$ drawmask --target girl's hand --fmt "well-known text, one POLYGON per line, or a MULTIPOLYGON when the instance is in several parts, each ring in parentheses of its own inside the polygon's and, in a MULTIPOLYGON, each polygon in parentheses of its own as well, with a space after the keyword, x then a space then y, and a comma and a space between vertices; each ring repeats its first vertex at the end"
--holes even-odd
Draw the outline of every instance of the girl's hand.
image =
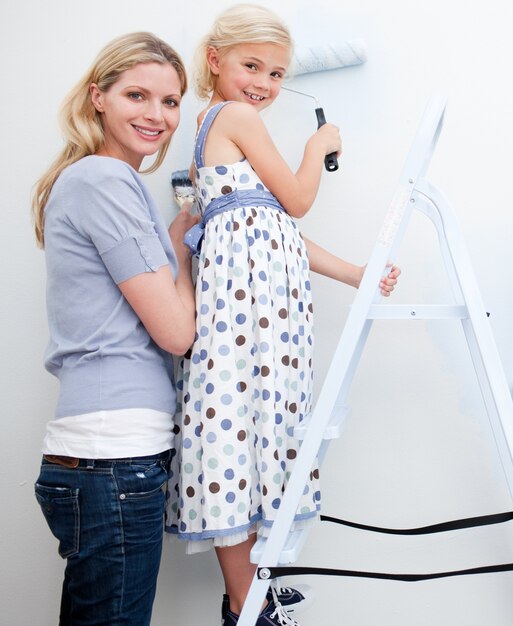
POLYGON ((387 276, 384 276, 381 280, 379 284, 380 291, 383 296, 388 297, 394 289, 396 284, 397 284, 398 278, 401 273, 401 271, 399 267, 393 265, 389 265, 386 267, 391 267, 391 269, 387 276))
POLYGON ((184 236, 187 231, 198 222, 200 218, 199 215, 193 215, 190 211, 192 207, 192 203, 190 201, 186 201, 169 227, 168 231, 175 251, 177 255, 185 254, 189 257, 189 250, 183 242, 184 236))
POLYGON ((312 136, 311 140, 319 142, 325 155, 333 153, 337 153, 340 157, 342 149, 340 133, 338 127, 332 124, 326 123, 318 129, 316 133, 312 136))

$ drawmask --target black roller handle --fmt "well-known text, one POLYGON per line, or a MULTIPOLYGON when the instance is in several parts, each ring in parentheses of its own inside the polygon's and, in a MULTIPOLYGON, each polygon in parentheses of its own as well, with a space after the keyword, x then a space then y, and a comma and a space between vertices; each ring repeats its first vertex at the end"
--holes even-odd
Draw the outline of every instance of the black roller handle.
MULTIPOLYGON (((339 166, 336 151, 325 156, 324 163, 327 171, 332 172, 338 170, 339 166)), ((315 109, 315 111, 318 123, 318 129, 326 123, 326 121, 323 109, 320 107, 315 109)))

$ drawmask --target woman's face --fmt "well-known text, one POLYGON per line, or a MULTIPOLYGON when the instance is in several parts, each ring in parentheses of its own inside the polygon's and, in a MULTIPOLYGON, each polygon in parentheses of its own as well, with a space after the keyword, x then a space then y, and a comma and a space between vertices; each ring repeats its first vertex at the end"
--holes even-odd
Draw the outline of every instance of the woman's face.
POLYGON ((105 92, 101 92, 96 84, 91 84, 90 91, 93 104, 100 113, 105 135, 105 144, 98 154, 123 160, 138 170, 144 157, 155 154, 170 138, 178 126, 180 115, 181 88, 179 77, 174 66, 152 62, 138 64, 122 73, 116 82, 105 92))

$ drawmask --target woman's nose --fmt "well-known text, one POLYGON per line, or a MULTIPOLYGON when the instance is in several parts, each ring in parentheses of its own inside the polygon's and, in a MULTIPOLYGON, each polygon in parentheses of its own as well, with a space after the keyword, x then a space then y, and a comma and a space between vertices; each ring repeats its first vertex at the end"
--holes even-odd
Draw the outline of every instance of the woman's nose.
POLYGON ((160 101, 156 101, 150 100, 152 101, 148 101, 147 106, 145 110, 144 117, 149 120, 156 121, 161 121, 163 118, 162 105, 160 101))

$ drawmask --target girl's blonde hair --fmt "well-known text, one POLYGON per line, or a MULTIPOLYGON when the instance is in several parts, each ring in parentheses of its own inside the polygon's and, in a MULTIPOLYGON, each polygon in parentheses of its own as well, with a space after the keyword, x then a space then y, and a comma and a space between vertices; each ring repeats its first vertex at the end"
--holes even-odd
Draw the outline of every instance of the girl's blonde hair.
POLYGON ((194 59, 193 79, 196 92, 201 99, 207 99, 214 89, 217 77, 212 73, 207 61, 208 49, 213 48, 222 53, 239 44, 256 43, 273 43, 287 48, 292 52, 293 42, 288 28, 284 23, 273 11, 256 4, 238 4, 226 10, 217 17, 210 31, 202 40, 196 51, 194 59))
MULTIPOLYGON (((53 186, 63 169, 87 155, 95 154, 104 146, 105 138, 100 114, 93 106, 89 90, 91 83, 96 83, 102 92, 106 92, 119 78, 122 73, 140 63, 168 63, 175 68, 180 81, 181 95, 185 93, 187 86, 187 79, 184 65, 180 57, 173 48, 150 32, 135 32, 114 39, 102 49, 87 72, 64 100, 60 113, 60 123, 66 144, 59 156, 36 184, 32 205, 37 244, 44 248, 44 210, 53 186)), ((154 171, 161 165, 169 146, 170 140, 159 149, 155 162, 145 171, 150 172, 154 171)))

